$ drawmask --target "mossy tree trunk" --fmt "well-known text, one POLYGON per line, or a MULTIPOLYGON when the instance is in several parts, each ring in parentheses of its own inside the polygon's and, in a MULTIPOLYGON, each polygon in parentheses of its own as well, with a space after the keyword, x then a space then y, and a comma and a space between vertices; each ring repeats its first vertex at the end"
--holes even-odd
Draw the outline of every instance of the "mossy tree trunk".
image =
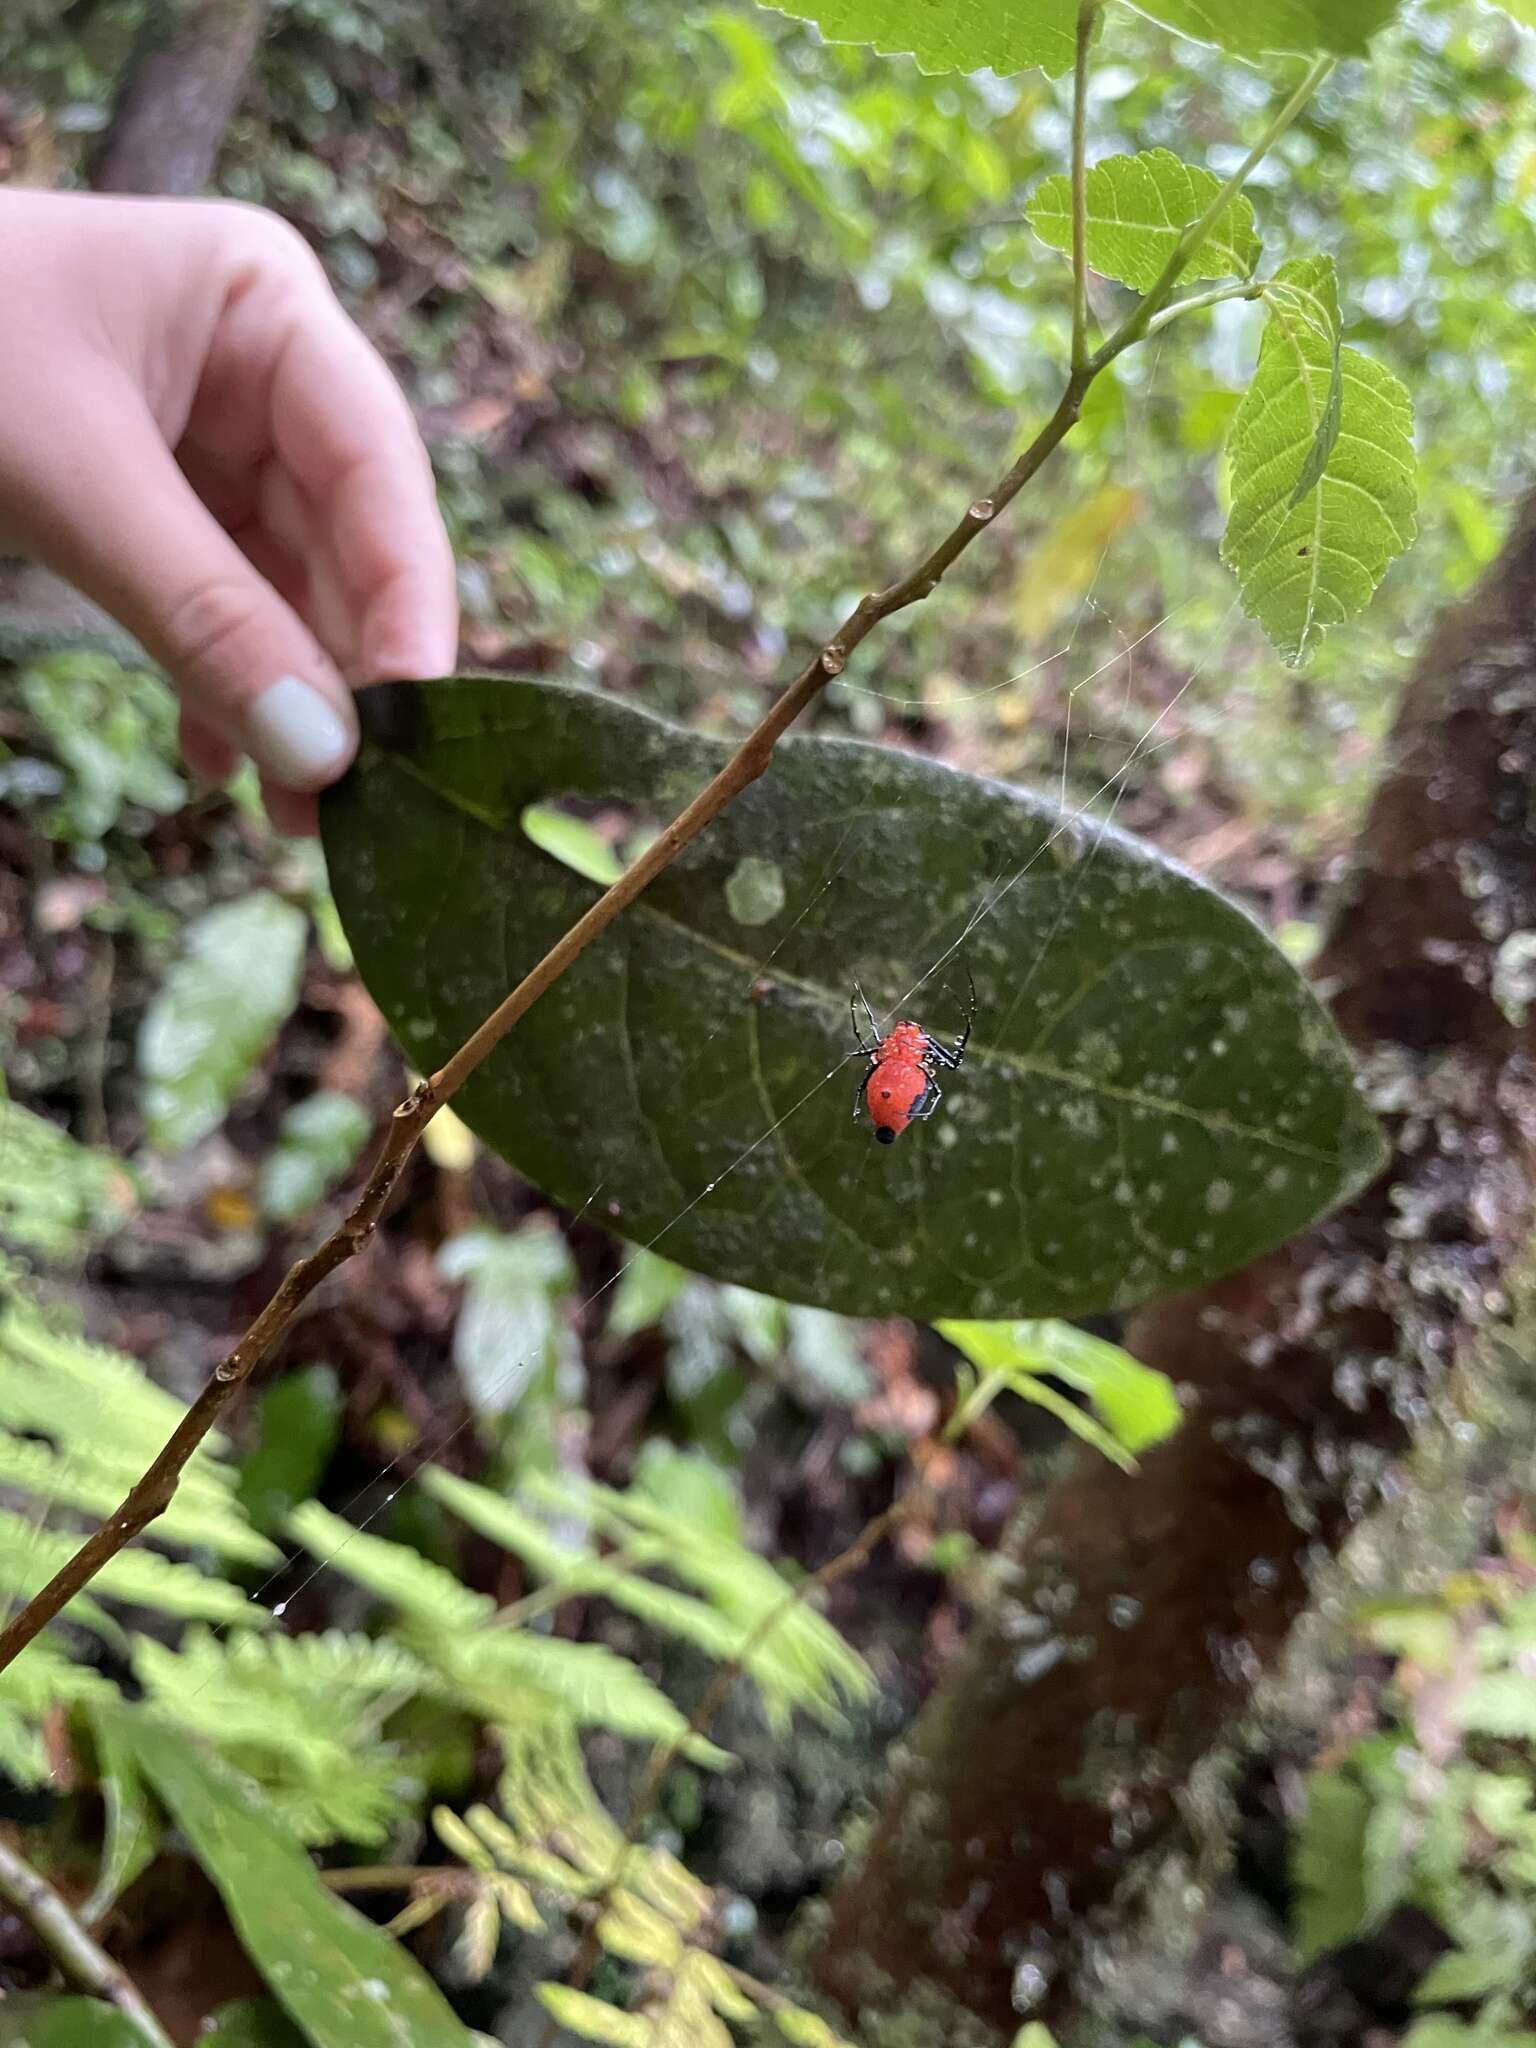
POLYGON ((1115 1893, 1132 1859, 1165 1832, 1192 1767, 1231 1727, 1307 1601, 1310 1575, 1367 1508, 1455 1358, 1506 1308, 1501 1281, 1527 1243, 1536 1187, 1536 1043, 1524 1010, 1536 992, 1536 498, 1473 599, 1441 619, 1408 692, 1315 976, 1361 1060, 1394 1144, 1390 1171, 1343 1213, 1228 1281, 1142 1315, 1130 1347, 1188 1388, 1193 1408, 1182 1431, 1129 1478, 1085 1455, 1013 1540, 1007 1588, 955 1661, 918 1724, 863 1859, 835 1896, 818 1968, 822 1985, 852 2015, 949 2008, 1006 2037, 1027 2016, 1069 2017, 1073 1957, 1113 1919, 1115 1893))
POLYGON ((103 192, 184 197, 202 193, 210 184, 228 126, 241 100, 271 0, 153 0, 91 171, 93 188, 103 192))

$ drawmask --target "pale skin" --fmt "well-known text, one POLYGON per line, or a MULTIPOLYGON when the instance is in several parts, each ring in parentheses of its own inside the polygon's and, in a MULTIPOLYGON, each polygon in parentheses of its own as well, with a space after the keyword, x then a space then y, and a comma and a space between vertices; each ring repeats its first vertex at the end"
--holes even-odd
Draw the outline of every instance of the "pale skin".
POLYGON ((0 551, 42 560, 109 611, 163 667, 180 697, 182 750, 195 773, 222 781, 245 753, 256 761, 272 820, 286 832, 314 830, 317 793, 344 772, 358 740, 352 690, 375 680, 444 675, 456 665, 458 617, 454 568, 426 454, 405 399, 382 360, 341 308, 303 239, 270 213, 229 203, 112 198, 15 190, 0 196, 0 551))

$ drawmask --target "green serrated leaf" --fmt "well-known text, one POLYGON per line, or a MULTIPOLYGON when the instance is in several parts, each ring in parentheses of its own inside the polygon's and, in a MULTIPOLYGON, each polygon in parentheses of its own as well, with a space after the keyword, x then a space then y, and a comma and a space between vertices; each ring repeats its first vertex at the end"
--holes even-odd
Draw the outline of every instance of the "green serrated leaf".
MULTIPOLYGON (((1003 74, 1038 66, 1055 75, 1072 67, 1076 0, 888 0, 770 0, 783 12, 815 22, 830 40, 868 43, 884 54, 913 54, 922 69, 939 72, 989 67, 1003 74)), ((1236 9, 1218 0, 1134 0, 1139 10, 1180 32, 1248 57, 1274 52, 1360 54, 1397 10, 1398 0, 1260 0, 1236 9)), ((1516 9, 1530 0, 1512 0, 1516 9)))
POLYGON ((138 1036, 138 1068, 144 1083, 144 1112, 151 1142, 166 1149, 184 1149, 217 1127, 238 1088, 267 1049, 296 1002, 308 926, 304 913, 268 891, 259 891, 206 912, 186 926, 181 954, 149 1006, 138 1036))
POLYGON ((1253 383, 1234 417, 1229 444, 1232 504, 1222 555, 1239 577, 1244 607, 1291 662, 1304 658, 1329 628, 1355 615, 1369 600, 1389 563, 1410 544, 1416 530, 1417 478, 1410 399, 1396 378, 1375 361, 1340 345, 1337 289, 1331 258, 1317 257, 1288 262, 1264 288, 1269 316, 1253 383), (1298 497, 1298 488, 1315 471, 1317 480, 1298 497))
POLYGON ((470 2036, 426 1975, 398 1943, 323 1886, 308 1857, 240 1775, 201 1752, 182 1733, 139 1713, 123 1717, 142 1768, 219 1891, 244 1948, 276 1998, 315 2048, 470 2048, 470 2036))
MULTIPOLYGON (((1088 263, 1092 269, 1144 293, 1156 283, 1177 247, 1181 232, 1198 218, 1219 192, 1222 181, 1209 171, 1185 163, 1165 148, 1104 159, 1090 169, 1086 182, 1088 263)), ((1250 201, 1238 194, 1223 211, 1211 232, 1179 275, 1197 279, 1250 276, 1262 250, 1250 201)), ((1066 176, 1047 178, 1030 200, 1026 214, 1035 233, 1051 248, 1070 252, 1072 245, 1071 184, 1066 176)))
POLYGON ((1070 69, 1074 58, 1077 0, 905 0, 770 0, 780 11, 815 23, 829 40, 867 43, 883 54, 913 55, 921 69, 931 72, 991 68, 1001 74, 1039 67, 1054 75, 1070 69))
POLYGON ((1398 11, 1399 0, 1247 0, 1238 8, 1226 0, 1133 0, 1138 10, 1178 31, 1240 55, 1253 56, 1276 53, 1359 55, 1398 11))
MULTIPOLYGON (((456 1099, 467 1123, 549 1193, 580 1209, 600 1186, 623 1232, 715 1277, 853 1315, 1079 1314, 1191 1286, 1251 1259, 1357 1187, 1380 1166, 1381 1143, 1335 1029, 1294 969, 1240 910, 1149 849, 1102 825, 1064 827, 1055 803, 890 748, 792 735, 771 765, 513 1029, 456 1099), (870 1128, 850 1118, 850 984, 894 1005, 962 934, 978 997, 975 1037, 938 1116, 871 1161, 870 1128), (724 884, 747 851, 772 852, 788 880, 785 913, 745 937, 724 904, 724 884)), ((527 801, 549 787, 666 809, 691 797, 728 750, 610 698, 501 677, 379 687, 359 698, 366 734, 357 766, 321 803, 332 883, 362 974, 419 1068, 440 1065, 592 901, 592 887, 532 849, 517 822, 527 801)), ((940 979, 913 1004, 935 1031, 958 1028, 961 1005, 940 979)))

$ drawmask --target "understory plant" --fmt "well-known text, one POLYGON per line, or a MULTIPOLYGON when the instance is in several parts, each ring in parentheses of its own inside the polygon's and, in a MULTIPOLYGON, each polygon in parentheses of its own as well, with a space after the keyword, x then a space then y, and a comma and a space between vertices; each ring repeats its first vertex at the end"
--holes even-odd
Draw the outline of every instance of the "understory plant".
MULTIPOLYGON (((1378 358, 1348 344, 1333 257, 1257 209, 1248 190, 1346 60, 1363 59, 1394 0, 1256 0, 1239 12, 1157 0, 1144 13, 1268 68, 1217 168, 1158 149, 1094 156, 1094 74, 1126 13, 1120 0, 806 0, 786 11, 929 68, 1066 75, 1061 165, 1031 196, 1029 226, 1071 269, 1055 397, 1034 433, 980 474, 905 569, 869 584, 739 746, 713 741, 612 698, 541 680, 467 676, 368 692, 359 763, 322 807, 336 958, 349 952, 421 1081, 398 1107, 358 1198, 280 1286, 184 1412, 125 1362, 67 1333, 12 1280, 0 1329, 0 1485, 102 1519, 82 1542, 23 1506, 6 1509, 0 1591, 18 1607, 0 1635, 0 1760, 19 1783, 42 1783, 67 1738, 106 1796, 107 1836, 87 1923, 140 1874, 168 1819, 206 1869, 287 2018, 321 2048, 390 2039, 392 2007, 429 2048, 465 2034, 423 1973, 333 1892, 398 1889, 400 1933, 454 1914, 465 1974, 483 1973, 504 1933, 533 1937, 556 1918, 579 1937, 578 1967, 543 1994, 553 2020, 621 2048, 718 2041, 759 2020, 811 2048, 834 2040, 825 2023, 719 1960, 706 1889, 596 1802, 579 1745, 596 1728, 653 1746, 645 1798, 673 1759, 717 1770, 729 1761, 634 1663, 546 1626, 562 1600, 601 1599, 754 1681, 769 1715, 832 1714, 869 1691, 863 1664, 775 1568, 645 1496, 530 1467, 501 1489, 427 1465, 400 1490, 517 1561, 532 1590, 503 1609, 415 1548, 307 1499, 256 1526, 218 1427, 319 1286, 374 1234, 415 1147, 446 1105, 556 1202, 598 1212, 647 1256, 804 1311, 915 1316, 940 1326, 971 1362, 954 1428, 966 1428, 1004 1388, 1040 1403, 1122 1460, 1177 1424, 1168 1384, 1062 1320, 1121 1309, 1239 1268, 1363 1186, 1385 1156, 1341 1039, 1290 960, 1236 907, 1104 817, 859 742, 785 736, 886 621, 927 599, 1045 468, 1134 350, 1233 304, 1262 314, 1257 362, 1224 444, 1225 558, 1242 605, 1291 664, 1358 615, 1415 532, 1418 478, 1409 395, 1378 358), (979 1021, 945 1116, 907 1137, 877 1178, 866 1131, 821 1092, 847 1077, 850 980, 889 1018, 938 1001, 962 959, 979 1021), (288 1567, 298 1551, 367 1595, 367 1628, 290 1638, 240 1576, 288 1567), (305 1852, 385 1846, 432 1808, 431 1860, 318 1873, 305 1852), (552 843, 548 819, 608 807, 617 875, 552 843), (495 1750, 498 1794, 457 1809, 466 1746, 495 1750), (627 1967, 627 2010, 587 1988, 598 1952, 627 1967), (125 1602, 183 1626, 135 1634, 112 1611, 125 1602), (103 1654, 87 1660, 52 1625, 95 1633, 103 1654), (136 1543, 150 1527, 195 1563, 136 1543)), ((206 911, 139 1042, 149 1132, 169 1148, 206 1136, 296 995, 308 929, 292 891, 206 911), (271 970, 270 1001, 243 1035, 218 1026, 252 953, 271 970), (199 1096, 187 1080, 170 1015, 197 1039, 199 1096)), ((272 1218, 294 1217, 343 1176, 364 1127, 333 1102, 287 1121, 261 1199, 272 1218)), ((543 1325, 479 1392, 510 1405, 548 1359, 543 1325)), ((97 1218, 113 1184, 81 1167, 67 1223, 97 1218)), ((484 1272, 483 1246, 459 1243, 454 1278, 484 1272)))

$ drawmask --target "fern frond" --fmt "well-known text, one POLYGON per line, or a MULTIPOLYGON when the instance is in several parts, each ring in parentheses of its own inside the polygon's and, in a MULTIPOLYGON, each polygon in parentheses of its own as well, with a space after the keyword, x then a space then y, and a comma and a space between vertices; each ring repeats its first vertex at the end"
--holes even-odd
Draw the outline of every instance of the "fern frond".
MULTIPOLYGON (((64 1453, 40 1441, 0 1433, 0 1486, 28 1494, 49 1505, 73 1508, 100 1518, 113 1512, 142 1473, 143 1466, 121 1456, 74 1444, 64 1453)), ((281 1552, 247 1523, 230 1487, 202 1475, 190 1476, 153 1527, 156 1538, 170 1544, 206 1549, 237 1561, 268 1567, 280 1560, 281 1552)))
POLYGON ((495 1613, 494 1601, 463 1586, 453 1575, 405 1545, 365 1533, 311 1499, 293 1511, 286 1524, 287 1532, 321 1563, 344 1573, 382 1600, 427 1626, 450 1630, 475 1628, 495 1613))
MULTIPOLYGON (((180 1619, 216 1621, 249 1628, 266 1627, 271 1617, 236 1586, 146 1549, 129 1547, 110 1560, 92 1582, 96 1594, 127 1605, 152 1608, 180 1619)), ((0 1509, 0 1600, 25 1600, 41 1589, 78 1548, 78 1537, 39 1527, 37 1520, 0 1509)), ((69 1617, 117 1640, 121 1634, 92 1596, 80 1595, 65 1610, 69 1617)))
POLYGON ((112 1154, 81 1145, 53 1123, 5 1097, 0 1082, 0 1239, 51 1260, 69 1258, 123 1223, 136 1206, 136 1193, 127 1169, 112 1154))
POLYGON ((194 1629, 176 1652, 143 1637, 134 1644, 134 1667, 157 1714, 211 1741, 227 1759, 260 1783, 288 1824, 306 1842, 378 1843, 409 1810, 421 1791, 394 1746, 379 1739, 378 1721, 417 1691, 432 1689, 432 1676, 398 1644, 331 1632, 307 1637, 239 1638, 227 1643, 194 1629))
MULTIPOLYGON (((631 1661, 604 1647, 521 1631, 484 1628, 467 1637, 440 1637, 438 1647, 441 1666, 452 1678, 462 1697, 484 1718, 496 1724, 515 1722, 530 1687, 543 1693, 565 1710, 577 1727, 599 1728, 652 1743, 683 1740, 688 1726, 681 1712, 631 1661)), ((713 1744, 694 1736, 686 1741, 686 1752, 693 1761, 710 1768, 727 1768, 734 1759, 713 1744)))
MULTIPOLYGON (((144 1469, 184 1414, 183 1404, 154 1384, 135 1360, 58 1328, 9 1281, 0 1284, 0 1427, 46 1435, 62 1445, 95 1448, 144 1469)), ((187 1472, 208 1471, 227 1451, 227 1441, 213 1431, 194 1455, 187 1472)))
POLYGON ((616 1556, 564 1542, 524 1506, 438 1468, 427 1468, 418 1481, 443 1505, 518 1557, 530 1571, 568 1593, 603 1597, 656 1629, 692 1643, 720 1664, 744 1658, 771 1720, 781 1726, 798 1706, 830 1719, 839 1701, 866 1698, 873 1684, 867 1668, 834 1629, 809 1606, 786 1606, 791 1587, 772 1567, 714 1531, 700 1531, 643 1498, 571 1481, 529 1480, 533 1497, 569 1526, 607 1525, 623 1545, 616 1556), (659 1569, 700 1588, 705 1600, 642 1574, 659 1569), (747 1653, 748 1640, 770 1612, 781 1612, 777 1626, 747 1653))
POLYGON ((72 1660, 57 1639, 44 1635, 29 1647, 27 1654, 0 1671, 0 1770, 22 1787, 37 1787, 49 1782, 50 1763, 40 1726, 49 1709, 94 1699, 118 1697, 114 1684, 95 1670, 72 1660))

